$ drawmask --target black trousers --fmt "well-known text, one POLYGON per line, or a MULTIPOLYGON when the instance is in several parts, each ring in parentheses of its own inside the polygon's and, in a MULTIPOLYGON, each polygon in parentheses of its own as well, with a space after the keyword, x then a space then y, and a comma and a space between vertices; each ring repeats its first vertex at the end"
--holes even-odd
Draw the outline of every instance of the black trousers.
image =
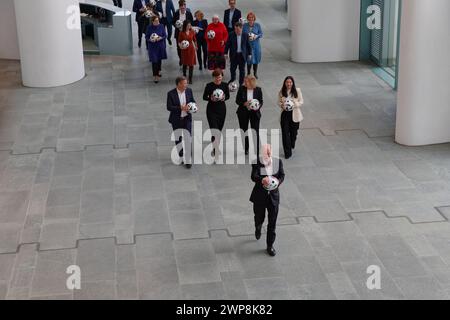
POLYGON ((255 227, 259 227, 263 225, 265 218, 265 213, 267 209, 268 214, 268 218, 267 237, 266 241, 267 243, 267 247, 272 247, 275 241, 276 237, 276 226, 279 208, 279 205, 273 205, 268 196, 266 204, 254 203, 254 215, 255 227))
POLYGON ((281 120, 282 140, 285 157, 288 158, 292 156, 292 149, 295 149, 295 146, 297 138, 300 123, 295 123, 292 119, 292 111, 283 111, 281 115, 281 120))
POLYGON ((207 48, 207 44, 206 40, 202 39, 201 41, 197 39, 197 56, 200 68, 201 67, 207 68, 207 59, 208 55, 207 48))
MULTIPOLYGON (((222 107, 215 105, 212 104, 207 106, 207 111, 206 111, 208 123, 211 130, 214 129, 218 129, 216 130, 222 131, 224 127, 226 116, 226 107, 222 107)), ((212 135, 211 140, 213 142, 215 141, 215 137, 213 136, 212 135)))
POLYGON ((122 0, 113 0, 114 7, 115 6, 122 8, 122 0))
POLYGON ((138 26, 138 39, 140 44, 141 42, 141 40, 144 33, 145 35, 148 26, 150 22, 149 23, 149 19, 144 16, 140 16, 142 17, 139 17, 137 22, 138 26))
POLYGON ((160 62, 152 63, 152 66, 153 76, 159 76, 160 72, 162 68, 162 61, 158 61, 160 62))
POLYGON ((168 23, 167 18, 162 18, 161 21, 162 24, 166 27, 167 31, 167 39, 170 40, 172 36, 172 24, 168 23))
POLYGON ((232 59, 230 59, 231 82, 234 82, 236 79, 236 71, 239 66, 239 85, 243 86, 242 85, 244 81, 245 75, 245 67, 246 63, 245 59, 242 54, 238 54, 232 59))
POLYGON ((189 66, 183 65, 183 76, 186 77, 187 75, 187 70, 189 70, 189 74, 188 79, 190 84, 192 82, 194 66, 189 66))
MULTIPOLYGON (((246 133, 247 132, 249 127, 249 122, 251 128, 256 131, 256 137, 257 143, 256 148, 258 156, 259 154, 259 143, 260 145, 259 136, 260 120, 257 115, 256 112, 246 110, 245 107, 239 107, 237 114, 240 128, 242 130, 246 133)), ((249 140, 247 135, 245 138, 245 151, 249 151, 249 140)))
MULTIPOLYGON (((190 135, 192 135, 192 119, 188 120, 187 117, 181 119, 179 125, 176 125, 172 124, 173 131, 175 131, 179 129, 184 129, 188 131, 190 135)), ((174 143, 176 144, 179 156, 182 157, 184 156, 184 151, 182 143, 183 139, 183 137, 186 141, 186 143, 192 143, 191 138, 191 137, 192 136, 186 137, 180 136, 178 140, 174 143)), ((186 157, 186 163, 191 163, 192 159, 191 160, 192 157, 188 155, 186 157)), ((191 156, 192 154, 192 149, 191 151, 191 156)))

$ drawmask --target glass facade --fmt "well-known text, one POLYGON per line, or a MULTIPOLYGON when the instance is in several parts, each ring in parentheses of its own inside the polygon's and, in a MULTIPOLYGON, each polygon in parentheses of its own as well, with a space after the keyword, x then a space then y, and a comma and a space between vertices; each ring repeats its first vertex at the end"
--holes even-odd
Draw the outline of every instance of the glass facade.
POLYGON ((401 0, 361 0, 361 32, 360 55, 360 60, 372 61, 377 67, 375 72, 394 87, 396 87, 398 56, 399 30, 401 4, 401 0))

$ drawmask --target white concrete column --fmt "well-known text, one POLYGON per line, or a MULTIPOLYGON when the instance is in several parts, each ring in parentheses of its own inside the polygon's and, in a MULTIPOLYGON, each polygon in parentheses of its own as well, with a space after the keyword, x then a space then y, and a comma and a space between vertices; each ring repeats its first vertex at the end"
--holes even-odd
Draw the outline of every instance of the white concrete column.
POLYGON ((292 22, 291 11, 292 13, 291 8, 291 3, 294 1, 292 0, 287 0, 288 6, 287 16, 288 20, 288 30, 292 30, 292 26, 291 24, 292 22))
POLYGON ((294 62, 306 63, 312 62, 350 61, 359 59, 360 10, 360 0, 291 0, 290 3, 292 33, 291 34, 291 45, 292 43, 291 57, 294 62))
POLYGON ((8 59, 19 60, 19 49, 18 45, 15 15, 14 4, 14 0, 0 0, 0 59, 8 59))
POLYGON ((408 0, 402 2, 398 90, 396 140, 400 144, 411 146, 417 146, 450 142, 450 31, 450 0, 408 0))
POLYGON ((31 87, 52 87, 65 85, 81 80, 85 76, 81 31, 79 24, 79 5, 78 0, 15 0, 15 6, 17 29, 19 43, 23 85, 31 87), (69 24, 73 26, 75 20, 75 28, 69 28, 69 24))

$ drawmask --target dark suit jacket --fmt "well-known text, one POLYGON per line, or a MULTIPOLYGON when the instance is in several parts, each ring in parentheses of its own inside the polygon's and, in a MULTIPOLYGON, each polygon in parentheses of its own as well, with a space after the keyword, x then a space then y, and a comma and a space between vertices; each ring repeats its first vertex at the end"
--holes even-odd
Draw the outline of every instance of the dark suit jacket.
MULTIPOLYGON (((170 24, 172 24, 173 16, 174 16, 176 11, 172 0, 166 0, 166 14, 167 22, 170 24)), ((162 2, 159 0, 156 5, 156 10, 162 14, 163 13, 162 2)))
MULTIPOLYGON (((244 105, 244 103, 248 101, 247 98, 247 89, 245 86, 241 86, 238 91, 236 97, 236 104, 239 106, 237 111, 238 115, 241 112, 251 112, 251 113, 256 115, 256 117, 260 119, 261 117, 261 109, 257 111, 249 111, 244 105)), ((261 108, 263 107, 263 95, 262 90, 259 86, 254 89, 254 99, 257 99, 260 103, 261 108)))
MULTIPOLYGON (((237 9, 235 9, 234 14, 232 20, 232 24, 233 28, 230 29, 234 29, 234 27, 235 23, 239 21, 242 15, 241 16, 241 11, 237 9)), ((224 18, 223 22, 228 30, 229 30, 229 23, 230 9, 226 9, 224 14, 224 18)))
MULTIPOLYGON (((180 124, 181 116, 180 101, 178 95, 177 89, 176 88, 168 92, 167 97, 167 109, 170 113, 168 122, 180 128, 180 124)), ((193 102, 195 103, 195 101, 192 90, 188 87, 186 90, 186 104, 193 102)), ((188 121, 192 120, 192 115, 188 112, 188 121)))
MULTIPOLYGON (((133 8, 132 11, 136 13, 136 21, 138 21, 141 15, 140 10, 141 10, 143 6, 142 5, 142 1, 140 0, 134 0, 133 4, 133 8)), ((145 0, 145 2, 148 6, 149 3, 149 0, 145 0)))
MULTIPOLYGON (((235 60, 237 57, 237 34, 234 32, 232 32, 229 37, 226 45, 225 52, 227 55, 229 52, 230 60, 235 60)), ((250 55, 252 51, 249 39, 248 34, 244 32, 242 32, 241 41, 241 46, 242 54, 244 58, 245 61, 247 61, 247 57, 250 55)))
MULTIPOLYGON (((266 205, 268 198, 274 206, 278 206, 280 202, 280 197, 279 188, 272 191, 268 191, 264 188, 262 184, 262 180, 266 177, 264 170, 264 165, 259 162, 252 165, 252 171, 251 178, 255 185, 251 194, 250 201, 256 204, 266 205)), ((280 181, 280 185, 283 183, 285 176, 282 160, 274 157, 272 160, 274 163, 273 167, 274 167, 272 176, 276 177, 280 181)))
MULTIPOLYGON (((180 12, 178 9, 174 14, 172 23, 175 28, 175 38, 178 42, 178 36, 180 32, 181 31, 177 28, 176 27, 176 21, 178 21, 180 17, 180 12)), ((194 20, 193 17, 193 16, 189 9, 187 9, 186 14, 186 20, 189 20, 191 23, 192 24, 194 20)))

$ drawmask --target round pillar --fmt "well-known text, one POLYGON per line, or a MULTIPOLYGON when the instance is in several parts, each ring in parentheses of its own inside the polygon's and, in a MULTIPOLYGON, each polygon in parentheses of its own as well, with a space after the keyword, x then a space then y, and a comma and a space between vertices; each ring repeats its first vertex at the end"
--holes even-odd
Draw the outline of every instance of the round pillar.
POLYGON ((450 142, 450 66, 449 62, 450 52, 450 40, 449 36, 450 24, 450 19, 448 15, 450 11, 450 0, 409 0, 402 2, 402 8, 399 59, 398 90, 396 132, 396 141, 400 144, 410 146, 417 146, 450 142))
POLYGON ((32 87, 53 87, 66 85, 82 79, 85 75, 81 32, 79 14, 79 0, 14 0, 18 38, 20 53, 23 86, 32 87))

